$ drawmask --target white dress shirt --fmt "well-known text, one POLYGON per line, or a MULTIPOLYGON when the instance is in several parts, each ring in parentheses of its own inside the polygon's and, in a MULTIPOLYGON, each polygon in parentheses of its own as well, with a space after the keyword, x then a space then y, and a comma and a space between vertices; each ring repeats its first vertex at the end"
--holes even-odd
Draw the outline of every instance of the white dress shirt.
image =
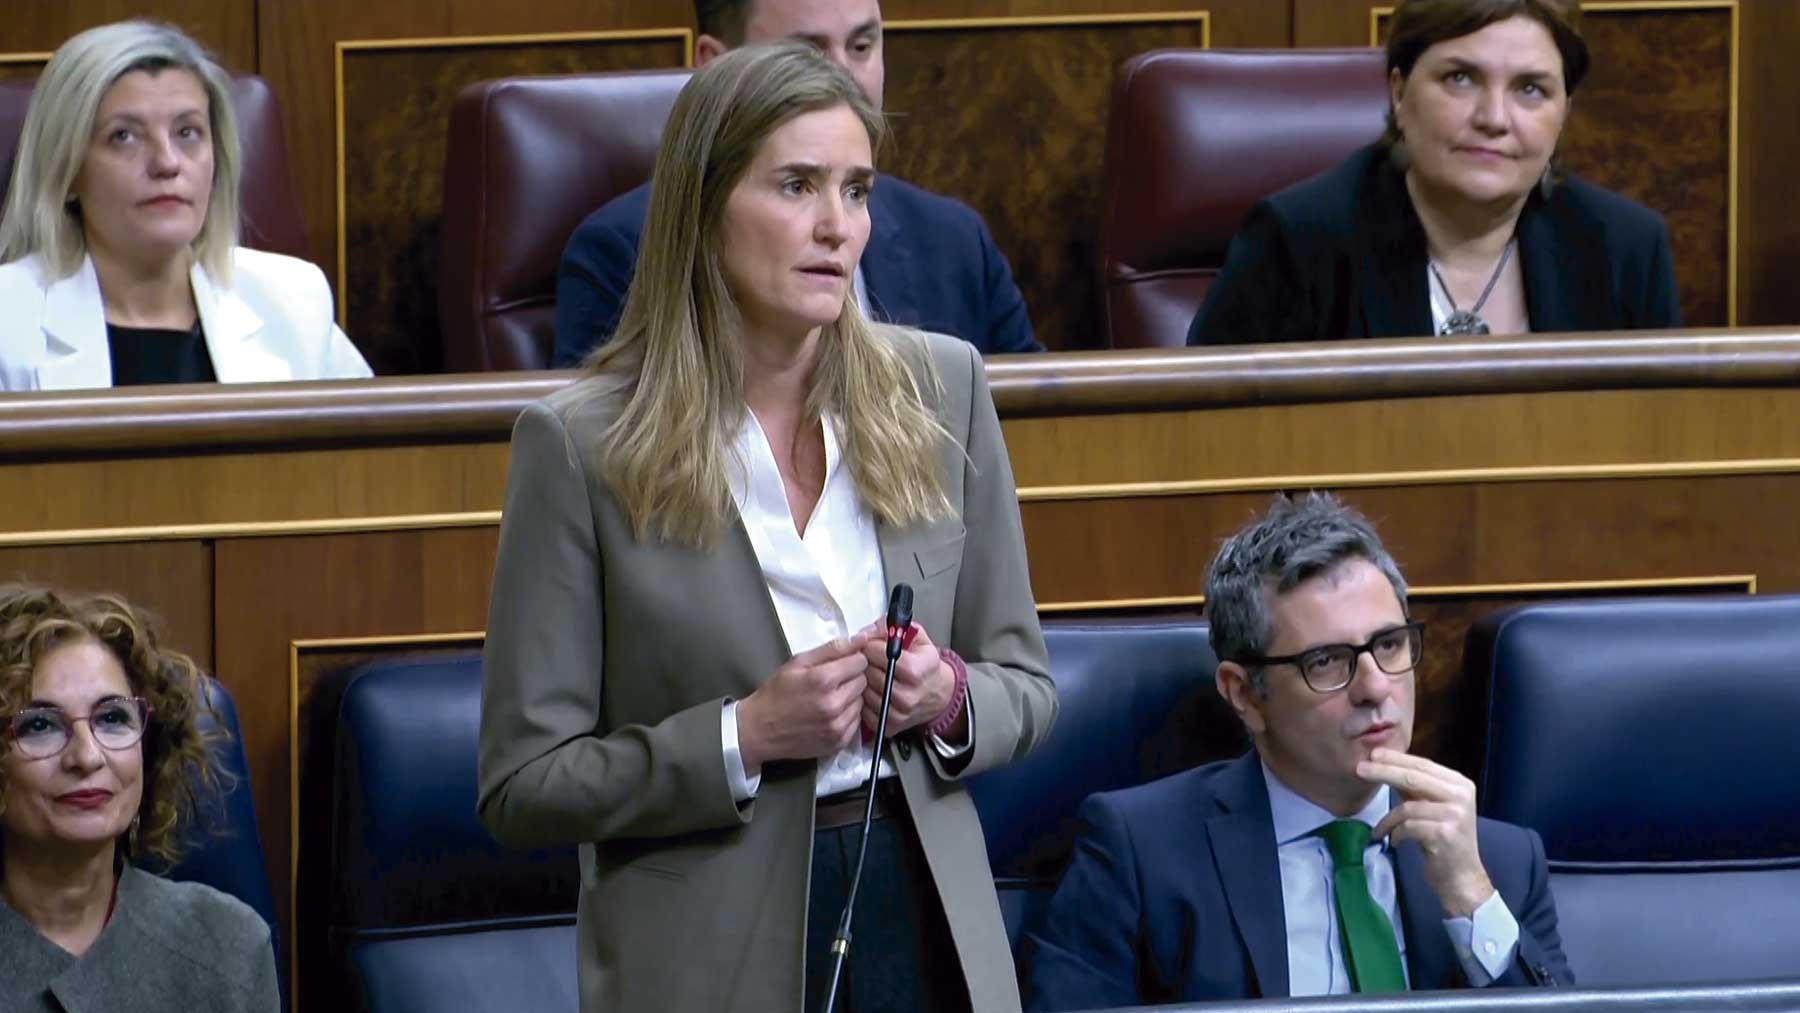
MULTIPOLYGON (((1334 865, 1325 842, 1314 831, 1338 818, 1288 787, 1264 764, 1262 770, 1269 797, 1281 874, 1289 972, 1289 993, 1293 996, 1347 994, 1352 991, 1338 926, 1333 878, 1334 865)), ((1496 890, 1475 912, 1473 918, 1448 918, 1442 921, 1471 986, 1484 987, 1503 974, 1516 953, 1520 927, 1496 890)), ((1392 925, 1410 989, 1410 971, 1406 965, 1407 942, 1397 904, 1397 885, 1388 842, 1372 839, 1363 857, 1370 893, 1392 925)), ((1375 827, 1390 809, 1390 789, 1383 786, 1354 818, 1375 827)))
MULTIPOLYGON (((849 468, 844 466, 834 417, 824 419, 825 482, 804 533, 797 532, 779 468, 768 438, 754 414, 746 410, 734 443, 730 488, 790 650, 798 653, 853 633, 885 616, 887 589, 873 514, 863 504, 849 468)), ((814 795, 823 797, 859 787, 868 777, 875 750, 859 740, 819 763, 814 795)), ((746 775, 739 746, 735 700, 724 706, 721 726, 727 775, 735 798, 741 802, 756 795, 761 778, 746 775)), ((932 745, 945 757, 957 756, 968 746, 952 747, 933 736, 932 745)), ((884 757, 878 776, 894 776, 893 766, 884 757)))

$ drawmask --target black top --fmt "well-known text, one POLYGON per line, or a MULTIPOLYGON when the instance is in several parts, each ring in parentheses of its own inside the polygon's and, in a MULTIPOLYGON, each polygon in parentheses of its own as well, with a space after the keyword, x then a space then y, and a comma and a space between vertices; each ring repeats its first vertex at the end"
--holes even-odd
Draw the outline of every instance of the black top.
POLYGON ((197 317, 194 325, 186 330, 129 327, 107 323, 107 331, 114 386, 217 382, 217 377, 210 359, 200 321, 197 317))
MULTIPOLYGON (((1401 175, 1380 146, 1370 145, 1328 171, 1256 203, 1230 246, 1226 262, 1189 330, 1189 345, 1421 336, 1434 333, 1427 282, 1427 240, 1401 175)), ((1530 328, 1536 333, 1680 327, 1680 313, 1668 230, 1661 216, 1629 199, 1570 176, 1558 183, 1547 197, 1534 189, 1519 217, 1516 232, 1530 328)))

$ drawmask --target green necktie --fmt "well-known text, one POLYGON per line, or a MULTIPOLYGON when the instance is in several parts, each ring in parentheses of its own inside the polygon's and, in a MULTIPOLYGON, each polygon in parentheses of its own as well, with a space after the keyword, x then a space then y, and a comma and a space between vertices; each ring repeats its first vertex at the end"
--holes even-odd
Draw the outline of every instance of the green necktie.
POLYGON ((1370 895, 1363 858, 1372 829, 1361 820, 1339 820, 1323 826, 1316 832, 1326 843, 1334 864, 1333 880, 1340 932, 1354 992, 1398 992, 1406 990, 1406 983, 1392 923, 1370 895))

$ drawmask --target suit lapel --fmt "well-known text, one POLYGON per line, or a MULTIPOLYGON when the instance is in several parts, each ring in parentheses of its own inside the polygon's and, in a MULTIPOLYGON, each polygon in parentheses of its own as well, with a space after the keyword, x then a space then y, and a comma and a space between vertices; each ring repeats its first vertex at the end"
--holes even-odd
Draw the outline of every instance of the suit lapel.
POLYGON ((1609 328, 1611 289, 1602 223, 1586 219, 1554 194, 1548 201, 1534 194, 1519 218, 1517 233, 1531 330, 1546 333, 1604 330, 1609 328))
POLYGON ((1392 849, 1399 903, 1407 949, 1407 962, 1412 990, 1460 988, 1467 985, 1443 924, 1445 912, 1425 877, 1423 853, 1414 841, 1402 841, 1392 849))
POLYGON ((112 382, 110 355, 102 297, 93 261, 89 256, 75 274, 47 286, 41 325, 45 338, 45 356, 36 368, 38 389, 51 390, 109 387, 112 382))
POLYGON ((1365 199, 1357 208, 1358 268, 1368 280, 1363 287, 1362 332, 1328 336, 1353 338, 1430 336, 1434 333, 1427 282, 1428 258, 1424 233, 1401 175, 1390 166, 1385 155, 1376 154, 1364 190, 1365 199))
POLYGON ((901 240, 903 226, 891 200, 884 197, 884 190, 879 181, 870 194, 871 235, 861 261, 870 304, 870 318, 883 322, 915 325, 921 321, 921 309, 911 299, 916 288, 910 254, 901 240))
POLYGON ((289 380, 293 378, 292 364, 274 353, 258 337, 264 333, 264 321, 234 290, 218 288, 197 261, 191 270, 190 279, 208 351, 218 378, 221 382, 245 382, 289 380))
POLYGON ((1256 979, 1255 990, 1261 997, 1287 997, 1290 992, 1284 909, 1280 870, 1269 802, 1257 754, 1253 751, 1233 763, 1221 777, 1215 801, 1221 811, 1206 823, 1212 852, 1235 927, 1248 952, 1256 979))

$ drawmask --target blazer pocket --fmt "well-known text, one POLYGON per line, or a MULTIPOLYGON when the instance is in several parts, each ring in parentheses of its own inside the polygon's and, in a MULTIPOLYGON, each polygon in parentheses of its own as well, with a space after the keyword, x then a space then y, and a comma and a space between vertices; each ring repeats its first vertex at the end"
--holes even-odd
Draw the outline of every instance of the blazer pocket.
POLYGON ((915 557, 922 580, 929 581, 947 572, 959 567, 963 557, 963 552, 967 531, 959 530, 950 538, 939 544, 915 551, 915 557))
POLYGON ((640 859, 623 865, 618 868, 619 872, 637 874, 675 883, 684 883, 687 878, 683 872, 654 862, 640 859))

